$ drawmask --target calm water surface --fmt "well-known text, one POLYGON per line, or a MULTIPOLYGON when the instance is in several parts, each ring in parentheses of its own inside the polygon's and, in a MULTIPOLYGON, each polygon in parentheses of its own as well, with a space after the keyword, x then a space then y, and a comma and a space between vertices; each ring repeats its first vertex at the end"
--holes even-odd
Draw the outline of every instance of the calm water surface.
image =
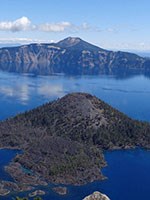
MULTIPOLYGON (((70 92, 88 92, 100 98, 114 107, 125 113, 129 116, 133 118, 150 122, 150 79, 142 75, 126 78, 121 78, 113 76, 79 76, 73 77, 56 75, 44 77, 46 76, 23 75, 0 72, 0 120, 3 120, 16 114, 35 107, 44 103, 61 97, 70 92)), ((69 194, 65 197, 61 197, 50 190, 51 185, 46 190, 48 195, 43 198, 46 200, 58 200, 62 199, 67 200, 80 200, 85 196, 96 190, 99 190, 107 194, 113 200, 133 200, 150 199, 150 176, 149 172, 150 166, 150 152, 137 149, 132 151, 120 151, 106 152, 105 155, 108 165, 102 172, 109 178, 107 181, 99 182, 95 182, 84 186, 78 187, 69 186, 69 194)), ((12 159, 16 152, 9 153, 4 150, 0 150, 0 178, 9 179, 11 178, 3 171, 3 166, 12 159)), ((11 199, 10 197, 0 198, 1 199, 11 199)))

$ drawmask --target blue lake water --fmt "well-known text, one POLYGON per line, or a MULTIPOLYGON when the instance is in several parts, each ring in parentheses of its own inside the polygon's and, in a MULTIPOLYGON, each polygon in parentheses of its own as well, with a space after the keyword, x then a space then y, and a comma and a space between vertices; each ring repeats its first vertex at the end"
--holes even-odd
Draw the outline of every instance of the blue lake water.
POLYGON ((0 152, 0 179, 12 181, 13 180, 10 175, 5 172, 4 167, 7 163, 8 165, 8 161, 11 161, 12 158, 16 156, 17 152, 18 153, 20 152, 16 150, 11 151, 13 150, 4 149, 1 149, 0 152))
MULTIPOLYGON (((75 76, 77 77, 60 75, 46 76, 38 76, 23 74, 24 75, 10 73, 0 72, 0 120, 3 120, 16 114, 35 107, 44 103, 61 97, 70 92, 88 92, 100 98, 114 107, 125 113, 129 116, 133 118, 150 122, 150 79, 143 75, 121 78, 113 76, 75 76)), ((69 186, 69 194, 65 197, 61 197, 50 190, 50 186, 46 190, 48 194, 42 199, 49 200, 58 200, 62 199, 67 200, 80 200, 85 196, 97 190, 107 194, 112 200, 133 200, 150 199, 150 177, 149 173, 150 165, 150 152, 143 150, 138 149, 134 150, 106 152, 105 157, 108 162, 108 166, 102 171, 108 178, 108 180, 101 182, 96 182, 88 184, 84 186, 78 187, 69 186)), ((14 157, 16 152, 5 150, 0 150, 0 179, 11 179, 4 171, 2 167, 14 157)), ((12 199, 9 197, 5 197, 0 199, 12 199)))

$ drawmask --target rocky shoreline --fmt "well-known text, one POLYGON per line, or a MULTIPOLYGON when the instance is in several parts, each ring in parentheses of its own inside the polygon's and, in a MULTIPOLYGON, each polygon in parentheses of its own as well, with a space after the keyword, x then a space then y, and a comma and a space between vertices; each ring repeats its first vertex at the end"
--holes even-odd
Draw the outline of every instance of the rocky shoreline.
MULTIPOLYGON (((46 193, 42 190, 36 190, 36 187, 39 186, 48 186, 48 184, 51 181, 45 181, 43 178, 42 179, 38 173, 34 173, 27 169, 25 171, 23 167, 20 163, 13 161, 7 166, 5 166, 5 171, 12 177, 14 181, 0 181, 0 196, 6 196, 12 192, 17 192, 17 193, 21 192, 30 191, 35 189, 35 191, 30 193, 29 192, 29 197, 33 197, 39 195, 43 195, 46 193)), ((63 186, 57 186, 52 188, 53 191, 60 195, 66 195, 68 192, 67 187, 63 186)), ((64 178, 58 178, 54 180, 51 183, 57 184, 61 183, 65 184, 66 182, 62 179, 64 178)), ((100 180, 104 180, 105 178, 100 173, 97 177, 97 178, 93 176, 93 179, 91 179, 91 183, 92 182, 96 179, 100 180)), ((78 182, 78 183, 72 179, 70 179, 71 183, 74 185, 78 186, 83 185, 78 182)))
POLYGON ((36 190, 34 191, 30 193, 29 192, 29 197, 32 197, 41 196, 45 195, 45 191, 41 190, 36 190))
POLYGON ((59 187, 56 187, 52 188, 53 191, 60 195, 66 195, 68 192, 67 187, 57 186, 59 187))

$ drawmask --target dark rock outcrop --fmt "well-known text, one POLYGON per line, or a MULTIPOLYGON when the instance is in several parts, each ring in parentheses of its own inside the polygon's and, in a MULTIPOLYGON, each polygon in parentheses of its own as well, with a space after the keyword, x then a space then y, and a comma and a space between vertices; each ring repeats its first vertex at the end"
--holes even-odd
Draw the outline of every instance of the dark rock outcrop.
POLYGON ((69 37, 57 43, 45 44, 35 44, 25 45, 17 47, 3 48, 0 49, 0 69, 5 70, 10 72, 31 73, 37 74, 48 75, 55 73, 59 73, 70 74, 74 75, 78 74, 82 75, 83 74, 97 74, 104 73, 108 74, 119 73, 123 73, 150 72, 150 59, 141 57, 135 54, 120 51, 116 52, 112 51, 108 51, 88 43, 84 41, 79 38, 73 38, 69 37))

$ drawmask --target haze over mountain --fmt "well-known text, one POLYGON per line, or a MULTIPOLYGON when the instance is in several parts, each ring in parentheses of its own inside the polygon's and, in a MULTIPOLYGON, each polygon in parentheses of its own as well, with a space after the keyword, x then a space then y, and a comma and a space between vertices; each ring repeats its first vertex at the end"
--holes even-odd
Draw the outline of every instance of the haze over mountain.
POLYGON ((55 73, 60 73, 76 75, 77 74, 96 74, 105 73, 110 74, 117 71, 136 73, 137 72, 150 72, 150 59, 141 57, 136 54, 118 51, 118 52, 113 51, 109 51, 93 45, 79 38, 75 38, 69 37, 57 43, 43 44, 33 44, 25 45, 17 47, 1 48, 0 51, 0 69, 11 72, 30 73, 45 75, 49 75, 55 73))
POLYGON ((19 43, 0 43, 0 48, 8 47, 12 47, 21 46, 21 44, 19 43))

